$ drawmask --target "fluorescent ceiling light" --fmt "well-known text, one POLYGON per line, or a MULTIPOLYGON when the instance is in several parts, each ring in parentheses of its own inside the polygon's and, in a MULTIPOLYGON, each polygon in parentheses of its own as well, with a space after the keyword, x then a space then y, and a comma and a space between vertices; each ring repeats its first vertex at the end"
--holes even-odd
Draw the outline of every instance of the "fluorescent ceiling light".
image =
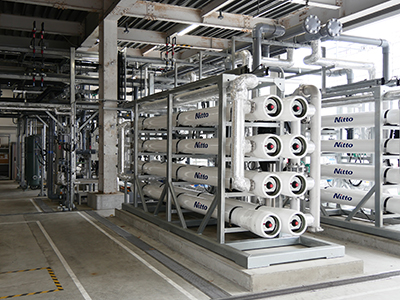
POLYGON ((198 27, 200 26, 196 24, 193 24, 189 26, 176 34, 179 36, 182 36, 191 31, 197 28, 198 27))

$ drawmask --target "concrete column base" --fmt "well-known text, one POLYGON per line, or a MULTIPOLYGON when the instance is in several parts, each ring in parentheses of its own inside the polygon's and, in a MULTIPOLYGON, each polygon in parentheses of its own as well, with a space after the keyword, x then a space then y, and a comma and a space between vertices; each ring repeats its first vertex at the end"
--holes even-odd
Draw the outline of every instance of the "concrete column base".
POLYGON ((124 201, 124 194, 119 192, 117 193, 112 194, 92 193, 88 193, 88 206, 96 210, 102 216, 106 217, 112 215, 110 214, 115 214, 115 209, 121 209, 122 204, 124 201))

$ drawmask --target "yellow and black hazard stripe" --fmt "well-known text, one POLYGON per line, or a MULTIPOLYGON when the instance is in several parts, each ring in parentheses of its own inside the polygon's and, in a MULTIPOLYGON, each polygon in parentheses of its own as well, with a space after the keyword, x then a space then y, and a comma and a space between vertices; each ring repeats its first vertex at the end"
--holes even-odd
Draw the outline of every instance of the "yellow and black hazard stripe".
POLYGON ((61 291, 63 290, 63 288, 55 275, 53 270, 49 267, 45 267, 43 268, 27 269, 23 270, 0 272, 0 276, 2 274, 6 274, 17 273, 34 271, 43 270, 47 270, 49 274, 57 288, 56 289, 43 291, 34 292, 4 296, 0 296, 0 299, 6 299, 19 297, 26 296, 44 294, 61 291))
POLYGON ((63 290, 63 289, 56 276, 55 275, 53 270, 49 267, 47 267, 47 270, 53 281, 57 288, 57 290, 63 290))

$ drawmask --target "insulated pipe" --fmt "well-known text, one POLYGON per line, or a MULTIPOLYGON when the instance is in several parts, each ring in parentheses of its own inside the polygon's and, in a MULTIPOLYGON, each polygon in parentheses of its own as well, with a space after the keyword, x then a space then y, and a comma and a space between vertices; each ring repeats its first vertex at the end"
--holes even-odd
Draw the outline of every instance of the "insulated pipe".
MULTIPOLYGON (((321 143, 321 151, 324 152, 355 153, 374 153, 375 149, 374 148, 374 139, 368 140, 323 140, 321 143)), ((400 154, 400 143, 399 139, 388 139, 383 142, 383 152, 387 154, 400 154)))
POLYGON ((273 37, 278 37, 283 36, 285 32, 285 28, 283 26, 266 24, 259 23, 254 27, 252 32, 253 42, 253 71, 256 71, 262 62, 262 44, 263 34, 265 34, 268 38, 273 37))
POLYGON ((231 148, 232 166, 232 188, 242 191, 249 191, 250 187, 250 181, 244 177, 244 142, 245 130, 244 125, 245 121, 244 102, 247 101, 249 88, 250 90, 258 86, 258 80, 256 76, 252 74, 245 74, 236 78, 231 85, 231 97, 233 102, 232 111, 232 144, 231 148))
POLYGON ((372 45, 377 46, 382 48, 383 64, 383 77, 386 81, 390 79, 390 50, 389 43, 387 40, 381 39, 377 39, 362 37, 343 35, 335 37, 330 37, 331 40, 349 42, 363 44, 368 45, 372 45))
MULTIPOLYGON (((303 85, 299 87, 299 92, 305 96, 310 96, 310 104, 315 107, 315 114, 311 117, 310 128, 310 138, 316 147, 311 155, 310 172, 310 176, 318 183, 321 176, 320 169, 321 140, 321 94, 319 90, 316 86, 312 85, 303 85)), ((310 213, 314 218, 314 222, 310 229, 313 231, 321 231, 320 224, 320 194, 319 183, 314 188, 310 190, 310 213)))
POLYGON ((359 69, 363 69, 368 70, 370 79, 375 78, 375 67, 373 63, 361 62, 349 61, 336 59, 322 58, 321 53, 320 40, 316 40, 311 42, 312 54, 308 56, 306 56, 303 60, 306 65, 316 65, 324 67, 334 66, 340 68, 359 69))
POLYGON ((269 67, 273 67, 290 68, 294 65, 293 52, 293 48, 288 48, 287 51, 287 58, 286 60, 273 58, 266 58, 262 57, 261 59, 261 63, 266 66, 269 67))
MULTIPOLYGON (((321 202, 331 202, 343 205, 356 206, 362 199, 367 193, 366 191, 355 190, 351 189, 335 188, 327 188, 321 190, 321 202)), ((381 198, 384 206, 384 210, 393 213, 400 213, 400 196, 398 195, 382 194, 381 198)), ((374 193, 363 205, 364 208, 375 209, 375 198, 374 193)))
MULTIPOLYGON (((374 166, 370 165, 350 164, 351 165, 337 164, 330 164, 328 165, 321 165, 321 176, 329 178, 342 178, 360 180, 375 181, 375 170, 374 166)), ((383 175, 383 179, 385 183, 400 184, 400 168, 388 168, 384 168, 383 175)))
MULTIPOLYGON (((373 112, 365 112, 363 113, 355 113, 339 115, 328 115, 322 117, 322 128, 341 128, 364 127, 375 127, 374 119, 375 113, 373 112)), ((400 122, 400 109, 391 109, 384 112, 384 124, 393 125, 398 125, 400 122)))

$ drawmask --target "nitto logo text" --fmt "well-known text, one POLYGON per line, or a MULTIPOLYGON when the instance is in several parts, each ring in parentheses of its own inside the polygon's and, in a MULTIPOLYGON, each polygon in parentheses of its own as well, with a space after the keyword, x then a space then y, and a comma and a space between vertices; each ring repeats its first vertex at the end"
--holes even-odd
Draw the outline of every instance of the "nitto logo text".
POLYGON ((353 117, 335 117, 334 122, 335 123, 349 123, 353 121, 353 117))
POLYGON ((195 142, 194 147, 195 148, 208 148, 208 144, 206 143, 199 142, 195 142))
POLYGON ((344 195, 344 194, 339 193, 335 193, 333 196, 333 199, 337 199, 341 200, 352 201, 352 197, 344 195))
POLYGON ((340 168, 335 168, 333 173, 335 174, 342 175, 353 175, 353 171, 349 170, 347 170, 340 168))
POLYGON ((195 114, 195 119, 199 119, 206 118, 209 116, 209 113, 204 112, 200 112, 195 114))
POLYGON ((194 208, 200 209, 203 210, 207 210, 208 208, 209 207, 197 201, 195 202, 194 203, 194 208))
POLYGON ((197 179, 207 180, 208 179, 208 175, 200 173, 201 172, 197 172, 194 174, 194 178, 197 179))
POLYGON ((352 148, 353 146, 353 144, 351 143, 339 142, 335 142, 334 147, 337 148, 352 148))

